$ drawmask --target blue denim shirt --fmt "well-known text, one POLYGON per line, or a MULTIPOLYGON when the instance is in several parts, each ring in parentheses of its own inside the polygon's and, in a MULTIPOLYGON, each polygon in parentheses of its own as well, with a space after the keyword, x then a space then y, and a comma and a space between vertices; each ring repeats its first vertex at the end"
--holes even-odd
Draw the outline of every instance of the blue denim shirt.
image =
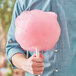
MULTIPOLYGON (((60 25, 61 29, 61 35, 59 40, 55 47, 52 50, 45 52, 43 50, 42 54, 43 54, 45 58, 44 59, 44 71, 42 75, 40 76, 76 76, 76 0, 16 0, 15 6, 14 9, 11 23, 8 33, 8 38, 7 42, 6 51, 9 61, 14 69, 16 67, 14 66, 13 65, 11 61, 11 57, 17 53, 21 53, 25 55, 26 57, 26 52, 24 52, 24 51, 19 45, 16 41, 15 38, 14 33, 15 35, 15 20, 18 15, 20 15, 21 12, 27 10, 39 9, 45 11, 52 11, 57 13, 58 17, 58 21, 60 25)), ((26 71, 26 76, 35 76, 33 75, 32 75, 27 72, 26 71)), ((29 52, 30 56, 34 53, 33 52, 29 52)))

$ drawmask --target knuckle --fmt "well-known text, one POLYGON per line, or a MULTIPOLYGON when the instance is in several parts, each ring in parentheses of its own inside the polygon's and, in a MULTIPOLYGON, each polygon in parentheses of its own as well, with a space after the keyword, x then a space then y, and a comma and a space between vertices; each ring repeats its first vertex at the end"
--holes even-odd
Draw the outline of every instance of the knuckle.
POLYGON ((42 71, 40 74, 42 74, 44 72, 42 71))
POLYGON ((44 69, 44 67, 42 67, 42 72, 44 69))
POLYGON ((45 59, 41 58, 42 61, 45 59))
POLYGON ((43 67, 44 66, 43 63, 39 64, 43 67))
POLYGON ((38 73, 41 75, 42 73, 43 72, 38 73))
POLYGON ((44 63, 42 63, 42 66, 44 66, 44 63))
POLYGON ((43 69, 40 73, 42 74, 43 73, 43 69))
POLYGON ((44 71, 44 67, 42 67, 39 69, 42 73, 44 71))
POLYGON ((43 72, 39 72, 38 75, 41 75, 42 73, 43 72))

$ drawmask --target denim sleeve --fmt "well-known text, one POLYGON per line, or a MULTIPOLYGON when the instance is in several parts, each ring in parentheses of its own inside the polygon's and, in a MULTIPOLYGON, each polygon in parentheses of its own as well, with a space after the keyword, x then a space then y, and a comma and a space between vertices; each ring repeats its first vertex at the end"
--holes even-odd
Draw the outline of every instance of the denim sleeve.
POLYGON ((19 14, 23 11, 22 5, 19 4, 21 4, 19 0, 16 0, 16 2, 14 8, 12 19, 10 27, 8 32, 8 36, 6 48, 6 53, 9 61, 13 68, 13 69, 16 68, 12 63, 11 60, 12 56, 18 53, 21 53, 25 55, 26 57, 26 53, 20 46, 16 41, 15 38, 15 20, 19 14))

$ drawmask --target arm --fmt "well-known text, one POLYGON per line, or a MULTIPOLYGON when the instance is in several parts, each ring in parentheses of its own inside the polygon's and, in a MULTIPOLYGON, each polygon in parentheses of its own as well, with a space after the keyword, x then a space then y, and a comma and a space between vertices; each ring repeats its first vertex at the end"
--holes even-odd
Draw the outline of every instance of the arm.
POLYGON ((21 6, 19 2, 19 0, 16 0, 16 4, 15 5, 13 14, 12 19, 11 26, 10 26, 8 34, 8 38, 6 47, 6 51, 8 59, 13 68, 18 68, 23 69, 23 70, 35 75, 38 75, 42 73, 44 68, 43 65, 44 65, 43 61, 43 57, 42 56, 38 58, 37 58, 35 54, 28 59, 26 59, 26 52, 24 52, 24 51, 16 41, 15 38, 15 34, 14 36, 15 32, 15 20, 19 14, 20 14, 22 10, 21 6))
POLYGON ((16 0, 16 1, 13 13, 11 24, 8 32, 8 36, 6 48, 6 53, 9 61, 13 68, 17 68, 12 64, 12 61, 11 60, 14 55, 20 53, 24 55, 25 56, 26 56, 26 52, 24 52, 24 51, 16 41, 15 38, 15 21, 17 17, 21 12, 23 9, 21 8, 22 6, 20 4, 19 0, 16 0))
POLYGON ((30 73, 34 75, 38 75, 42 74, 44 69, 44 65, 43 60, 44 58, 42 54, 41 53, 39 58, 37 58, 35 54, 33 55, 28 59, 26 59, 26 58, 23 54, 19 53, 17 54, 15 54, 12 58, 12 62, 14 65, 15 66, 21 69, 30 73))
POLYGON ((14 55, 11 60, 14 66, 16 66, 18 68, 23 69, 23 65, 25 64, 27 59, 26 58, 23 54, 19 53, 18 53, 14 55))

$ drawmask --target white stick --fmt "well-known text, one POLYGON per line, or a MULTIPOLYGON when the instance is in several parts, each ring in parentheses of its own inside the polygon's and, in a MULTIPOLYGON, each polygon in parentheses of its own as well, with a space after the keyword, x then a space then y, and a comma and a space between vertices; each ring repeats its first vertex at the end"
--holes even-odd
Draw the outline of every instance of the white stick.
MULTIPOLYGON (((39 51, 36 47, 36 56, 39 57, 39 51)), ((39 74, 38 76, 40 76, 39 74)))
POLYGON ((36 56, 39 57, 39 51, 36 47, 36 56))

